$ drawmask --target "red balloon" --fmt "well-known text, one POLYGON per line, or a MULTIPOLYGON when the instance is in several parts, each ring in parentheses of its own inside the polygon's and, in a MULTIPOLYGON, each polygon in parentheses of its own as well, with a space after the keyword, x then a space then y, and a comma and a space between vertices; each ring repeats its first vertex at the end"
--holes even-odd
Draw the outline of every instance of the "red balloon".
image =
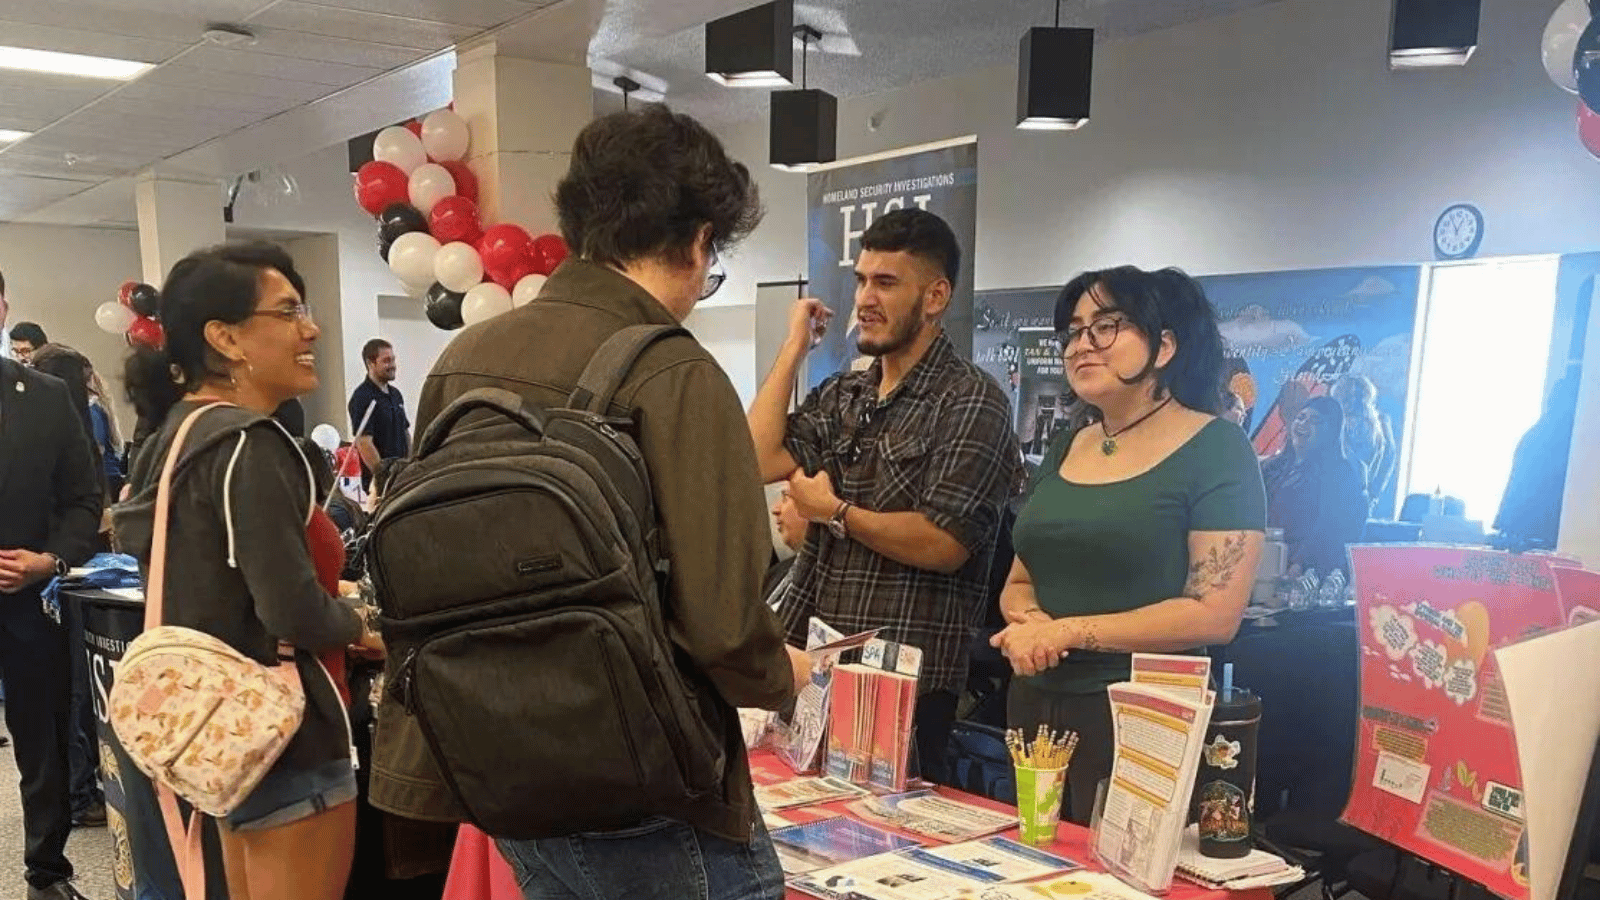
POLYGON ((569 254, 569 250, 563 239, 558 234, 544 234, 534 240, 534 256, 539 266, 538 274, 549 276, 569 254))
POLYGON ((355 195, 360 206, 375 217, 387 207, 396 203, 409 203, 409 179, 405 172, 391 163, 373 160, 363 164, 356 174, 355 195))
POLYGON ((453 195, 437 201, 429 216, 430 232, 441 244, 460 241, 475 245, 482 236, 479 211, 475 202, 460 195, 453 195))
POLYGON ((1600 114, 1589 108, 1581 99, 1578 104, 1578 131, 1581 142, 1595 158, 1600 158, 1600 114))
POLYGON ((161 325, 153 319, 145 317, 138 317, 128 329, 127 336, 132 343, 152 348, 160 348, 164 342, 164 332, 161 325))
POLYGON ((479 186, 475 175, 464 161, 455 160, 438 163, 450 173, 456 186, 457 194, 476 203, 479 201, 479 186))
POLYGON ((479 252, 484 264, 485 272, 491 280, 508 289, 512 289, 520 278, 536 272, 537 265, 533 255, 532 239, 525 230, 515 224, 499 224, 488 229, 478 244, 479 252))
POLYGON ((118 294, 118 302, 124 306, 128 306, 130 302, 132 293, 138 286, 140 282, 134 281, 126 281, 120 286, 118 294))
POLYGON ((414 119, 404 123, 403 127, 410 131, 419 138, 421 137, 422 125, 420 121, 414 119))

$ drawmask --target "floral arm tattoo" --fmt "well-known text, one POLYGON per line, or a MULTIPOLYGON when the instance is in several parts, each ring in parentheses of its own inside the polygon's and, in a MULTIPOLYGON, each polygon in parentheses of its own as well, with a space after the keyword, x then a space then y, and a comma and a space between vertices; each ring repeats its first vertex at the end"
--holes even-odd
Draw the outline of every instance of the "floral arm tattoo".
MULTIPOLYGON (((1207 594, 1225 589, 1233 582, 1245 557, 1247 532, 1232 532, 1222 535, 1220 544, 1213 545, 1204 553, 1191 561, 1187 580, 1180 596, 1200 602, 1207 594)), ((1097 625, 1085 624, 1079 628, 1075 641, 1077 649, 1100 652, 1123 652, 1126 648, 1114 647, 1099 635, 1097 625)))
POLYGON ((1245 555, 1246 544, 1244 532, 1227 533, 1219 546, 1213 546, 1203 555, 1191 561, 1188 578, 1181 596, 1200 601, 1205 595, 1225 588, 1232 582, 1245 555))

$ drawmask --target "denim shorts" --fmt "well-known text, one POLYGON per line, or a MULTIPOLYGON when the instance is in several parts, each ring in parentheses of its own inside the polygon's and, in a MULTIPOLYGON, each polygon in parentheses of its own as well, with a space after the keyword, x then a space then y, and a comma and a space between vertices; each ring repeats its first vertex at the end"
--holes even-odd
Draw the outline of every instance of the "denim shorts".
POLYGON ((314 770, 305 771, 277 768, 269 773, 238 809, 221 820, 230 831, 248 831, 269 829, 294 823, 356 799, 358 791, 354 770, 348 758, 327 763, 314 770))

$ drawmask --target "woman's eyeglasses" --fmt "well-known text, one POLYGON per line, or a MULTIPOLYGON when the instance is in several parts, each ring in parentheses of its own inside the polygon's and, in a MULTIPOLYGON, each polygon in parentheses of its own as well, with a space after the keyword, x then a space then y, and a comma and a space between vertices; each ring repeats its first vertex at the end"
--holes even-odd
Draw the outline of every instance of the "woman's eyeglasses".
POLYGON ((710 265, 699 300, 704 300, 717 293, 724 283, 727 277, 725 272, 721 271, 720 260, 715 250, 713 248, 710 252, 710 265))
POLYGON ((287 323, 311 323, 313 319, 312 313, 309 307, 303 303, 278 308, 254 311, 250 316, 255 317, 269 317, 276 318, 287 323))
POLYGON ((1123 326, 1129 321, 1121 317, 1106 317, 1094 321, 1086 326, 1074 326, 1058 335, 1063 351, 1070 353, 1081 339, 1087 338, 1088 346, 1094 350, 1104 350, 1115 342, 1123 326))

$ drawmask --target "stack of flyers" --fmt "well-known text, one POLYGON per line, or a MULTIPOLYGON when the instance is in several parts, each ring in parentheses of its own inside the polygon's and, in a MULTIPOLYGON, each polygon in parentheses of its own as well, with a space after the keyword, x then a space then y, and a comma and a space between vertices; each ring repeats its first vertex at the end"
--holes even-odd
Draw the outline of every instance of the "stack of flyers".
POLYGON ((918 846, 916 841, 847 818, 839 817, 775 830, 770 834, 786 873, 791 875, 813 871, 838 864, 918 846))
POLYGON ((992 876, 993 880, 1011 882, 1027 880, 1080 869, 1081 865, 1075 861, 1036 849, 1005 837, 991 837, 980 840, 931 848, 926 853, 965 868, 976 879, 979 875, 992 876))
POLYGON ((1017 826, 1018 818, 1014 812, 1000 812, 942 796, 932 790, 924 789, 897 794, 863 798, 848 805, 850 812, 867 820, 944 841, 962 841, 994 834, 1017 826))
POLYGON ((829 777, 806 777, 769 785, 754 787, 755 800, 761 809, 769 811, 814 805, 849 798, 857 798, 867 793, 865 789, 846 781, 829 777))
POLYGON ((1076 862, 1030 848, 1008 839, 994 838, 988 840, 934 848, 914 848, 892 854, 875 856, 812 871, 789 882, 798 891, 829 900, 951 900, 974 897, 989 898, 994 887, 1021 880, 1056 875, 1079 868, 1076 862))
POLYGON ((1112 876, 1099 873, 1077 872, 1072 874, 1019 885, 999 885, 985 889, 981 893, 969 895, 980 900, 1046 900, 1050 898, 1070 897, 1074 900, 1157 900, 1153 896, 1131 888, 1112 876))

